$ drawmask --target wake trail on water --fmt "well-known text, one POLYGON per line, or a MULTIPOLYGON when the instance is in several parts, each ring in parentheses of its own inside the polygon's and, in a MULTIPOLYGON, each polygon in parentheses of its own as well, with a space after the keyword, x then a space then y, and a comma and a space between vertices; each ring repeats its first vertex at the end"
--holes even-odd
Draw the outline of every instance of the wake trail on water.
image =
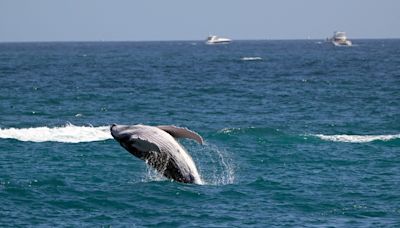
POLYGON ((309 136, 321 139, 321 140, 334 142, 353 143, 366 143, 376 141, 383 141, 385 142, 400 139, 400 134, 364 135, 358 135, 338 134, 334 135, 320 134, 299 134, 301 135, 287 133, 278 129, 269 128, 261 127, 248 127, 244 128, 225 128, 217 132, 220 134, 228 136, 241 136, 263 137, 276 140, 284 140, 293 142, 296 141, 300 142, 309 137, 309 136))
POLYGON ((264 60, 262 58, 257 56, 258 57, 242 57, 241 60, 244 61, 257 61, 264 60))
POLYGON ((52 142, 73 143, 90 142, 107 140, 112 138, 111 134, 109 130, 109 126, 101 126, 97 127, 89 126, 76 126, 72 124, 68 124, 58 127, 48 127, 46 126, 42 127, 24 128, 14 128, 0 129, 0 138, 7 139, 15 139, 20 141, 41 142, 52 142))
POLYGON ((391 140, 400 139, 400 134, 382 135, 348 135, 344 134, 338 135, 332 135, 316 134, 312 134, 312 136, 314 136, 326 141, 340 142, 355 143, 365 143, 375 141, 389 141, 391 140))

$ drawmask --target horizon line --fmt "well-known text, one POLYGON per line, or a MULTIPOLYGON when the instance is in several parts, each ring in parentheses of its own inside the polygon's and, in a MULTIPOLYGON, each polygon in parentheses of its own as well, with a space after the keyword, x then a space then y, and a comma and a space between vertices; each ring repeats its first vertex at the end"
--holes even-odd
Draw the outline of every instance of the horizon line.
MULTIPOLYGON (((185 40, 186 39, 176 39, 154 40, 120 40, 26 40, 14 41, 6 40, 4 41, 0 40, 0 43, 64 43, 83 43, 88 42, 86 43, 93 42, 203 42, 207 39, 192 39, 194 40, 189 39, 185 40)), ((321 40, 325 41, 328 37, 323 38, 261 38, 239 39, 233 39, 233 42, 238 41, 294 41, 305 41, 309 40, 312 41, 321 40)), ((400 39, 400 37, 375 37, 371 38, 350 38, 350 40, 393 40, 400 39)))

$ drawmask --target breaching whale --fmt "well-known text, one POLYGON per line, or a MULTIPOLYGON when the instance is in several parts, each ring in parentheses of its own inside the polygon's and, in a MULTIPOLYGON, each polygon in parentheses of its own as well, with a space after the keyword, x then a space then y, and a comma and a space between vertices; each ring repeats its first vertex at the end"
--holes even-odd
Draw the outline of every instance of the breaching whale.
POLYGON ((191 157, 184 148, 175 138, 188 138, 196 140, 198 143, 203 144, 203 138, 195 132, 188 129, 172 126, 124 125, 119 125, 113 124, 110 128, 111 133, 115 140, 119 142, 121 146, 133 155, 144 161, 166 177, 179 182, 201 184, 203 184, 194 162, 191 157))

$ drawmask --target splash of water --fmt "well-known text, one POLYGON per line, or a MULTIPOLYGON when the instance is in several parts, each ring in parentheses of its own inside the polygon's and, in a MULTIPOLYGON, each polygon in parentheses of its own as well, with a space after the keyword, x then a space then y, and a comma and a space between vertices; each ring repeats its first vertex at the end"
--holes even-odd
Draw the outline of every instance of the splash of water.
POLYGON ((146 163, 146 171, 143 176, 141 181, 144 182, 162 181, 164 181, 168 179, 165 177, 157 171, 152 167, 146 163))
MULTIPOLYGON (((192 149, 191 154, 199 172, 202 183, 199 185, 225 185, 234 183, 235 178, 233 162, 225 151, 221 150, 215 145, 206 143, 202 146, 198 146, 201 148, 192 149)), ((146 163, 146 171, 141 181, 144 182, 160 181, 164 181, 169 180, 166 178, 152 167, 146 163)))
POLYGON ((232 184, 235 179, 234 168, 233 163, 231 159, 228 155, 226 151, 219 149, 216 145, 212 144, 206 143, 198 153, 202 156, 195 160, 198 160, 198 167, 200 170, 204 184, 209 185, 221 185, 232 184))

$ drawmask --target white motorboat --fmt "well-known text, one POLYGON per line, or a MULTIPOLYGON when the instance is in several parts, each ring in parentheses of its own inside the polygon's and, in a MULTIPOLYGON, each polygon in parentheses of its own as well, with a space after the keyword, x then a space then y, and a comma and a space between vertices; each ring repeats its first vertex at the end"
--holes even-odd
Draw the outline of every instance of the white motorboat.
POLYGON ((206 44, 226 44, 232 42, 232 40, 231 39, 219 37, 215 35, 211 35, 207 37, 206 44))
POLYGON ((352 46, 352 42, 349 39, 348 40, 345 32, 334 32, 334 34, 332 38, 331 39, 332 43, 336 46, 352 46))

